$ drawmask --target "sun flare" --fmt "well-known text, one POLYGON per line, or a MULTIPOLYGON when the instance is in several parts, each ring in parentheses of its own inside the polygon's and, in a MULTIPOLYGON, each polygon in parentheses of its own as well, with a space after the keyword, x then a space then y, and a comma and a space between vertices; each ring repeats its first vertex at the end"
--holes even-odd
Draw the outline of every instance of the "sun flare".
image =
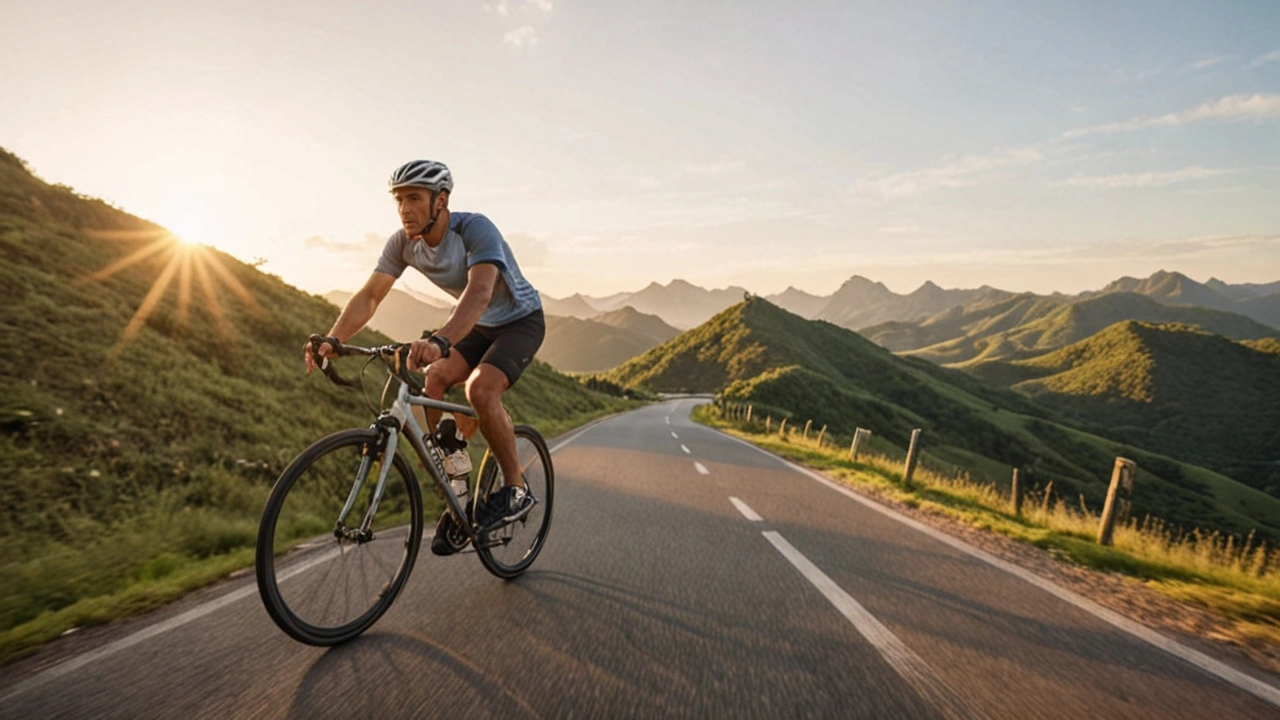
MULTIPOLYGON (((225 287, 245 306, 255 313, 259 309, 253 295, 226 266, 211 247, 192 238, 183 238, 169 233, 146 233, 136 239, 145 239, 149 242, 98 271, 82 278, 81 282, 100 282, 126 268, 157 256, 167 258, 148 292, 134 313, 111 352, 116 353, 140 333, 147 320, 160 304, 175 278, 177 282, 176 312, 180 322, 187 323, 192 302, 193 276, 198 286, 204 309, 212 319, 222 341, 234 343, 235 334, 216 291, 219 284, 225 287)), ((113 233, 98 233, 105 236, 113 233)))

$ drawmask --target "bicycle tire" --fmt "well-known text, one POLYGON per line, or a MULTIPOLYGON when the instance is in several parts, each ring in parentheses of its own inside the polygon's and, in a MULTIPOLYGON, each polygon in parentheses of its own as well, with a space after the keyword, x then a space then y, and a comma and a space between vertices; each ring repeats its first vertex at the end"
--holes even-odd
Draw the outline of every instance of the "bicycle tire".
MULTIPOLYGON (((529 491, 533 493, 538 502, 525 518, 490 532, 477 543, 477 555, 486 569, 498 578, 511 579, 519 576, 530 566, 542 550, 549 532, 554 504, 554 472, 550 452, 544 439, 534 427, 518 425, 514 428, 518 453, 529 491)), ((502 487, 502 473, 495 458, 488 452, 483 462, 477 485, 476 503, 484 502, 490 494, 502 487)))
POLYGON ((386 612, 405 585, 416 560, 424 531, 421 489, 410 464, 401 453, 395 452, 370 537, 360 541, 335 533, 335 524, 349 495, 363 458, 368 454, 367 477, 345 524, 359 526, 363 519, 385 455, 386 436, 373 429, 349 429, 323 437, 298 455, 277 479, 264 508, 256 546, 256 570, 259 593, 271 618, 288 636, 309 645, 330 646, 351 640, 369 628, 386 612))

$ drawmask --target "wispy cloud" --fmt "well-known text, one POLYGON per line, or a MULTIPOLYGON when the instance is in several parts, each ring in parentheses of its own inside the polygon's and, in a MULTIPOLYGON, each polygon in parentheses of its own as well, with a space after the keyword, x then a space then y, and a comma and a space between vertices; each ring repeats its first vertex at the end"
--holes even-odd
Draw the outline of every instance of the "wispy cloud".
POLYGON ((505 239, 523 267, 540 268, 545 265, 548 255, 548 242, 527 233, 516 232, 505 235, 505 239))
POLYGON ((335 253, 365 253, 378 250, 384 247, 387 237, 371 232, 366 234, 361 242, 346 242, 329 240, 319 235, 311 236, 304 241, 304 248, 309 249, 320 249, 335 253))
POLYGON ((1272 62, 1280 61, 1280 48, 1255 58, 1242 69, 1252 70, 1272 62))
POLYGON ((883 199, 901 198, 937 189, 966 187, 977 183, 981 175, 996 170, 1032 164, 1043 160, 1045 156, 1045 146, 1024 146, 999 151, 985 155, 968 155, 949 163, 936 167, 897 173, 855 183, 851 189, 855 194, 878 196, 883 199))
POLYGON ((509 14, 510 10, 508 2, 506 0, 502 0, 495 4, 484 4, 483 7, 484 12, 489 13, 493 12, 501 16, 505 16, 509 14))
POLYGON ((1146 188, 1167 186, 1178 183, 1231 174, 1240 171, 1235 169, 1211 168, 1194 166, 1174 171, 1119 174, 1100 176, 1078 176, 1062 181, 1064 185, 1089 187, 1103 189, 1146 188))
POLYGON ((553 4, 552 0, 527 0, 527 5, 543 12, 551 12, 553 9, 553 4))
POLYGON ((1258 94, 1251 95, 1243 94, 1233 95, 1206 102, 1197 107, 1185 111, 1153 117, 1138 118, 1123 122, 1106 124, 1074 129, 1063 133, 1062 138, 1072 138, 1096 134, 1111 134, 1161 126, 1177 126, 1206 121, 1234 122, 1250 120, 1266 120, 1280 118, 1280 94, 1258 94))
POLYGON ((538 41, 538 37, 535 29, 531 26, 523 26, 504 34, 503 42, 518 48, 531 48, 537 45, 538 41))
POLYGON ((1187 71, 1197 71, 1205 69, 1224 62, 1228 60, 1230 56, 1224 55, 1220 55, 1203 58, 1188 66, 1187 71))

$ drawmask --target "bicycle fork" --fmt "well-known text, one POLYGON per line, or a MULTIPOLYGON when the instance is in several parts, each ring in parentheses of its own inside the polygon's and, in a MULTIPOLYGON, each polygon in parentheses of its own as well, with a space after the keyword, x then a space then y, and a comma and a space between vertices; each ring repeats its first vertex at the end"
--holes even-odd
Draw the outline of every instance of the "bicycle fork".
POLYGON ((394 460, 394 450, 397 446, 398 430, 394 427, 383 427, 385 434, 381 441, 381 452, 377 453, 375 448, 365 445, 356 478, 345 504, 335 524, 334 531, 335 537, 361 543, 373 540, 372 524, 384 492, 387 478, 394 460), (381 454, 381 462, 374 491, 367 510, 358 529, 348 528, 345 523, 355 504, 358 496, 367 479, 370 468, 376 460, 374 454, 381 454))

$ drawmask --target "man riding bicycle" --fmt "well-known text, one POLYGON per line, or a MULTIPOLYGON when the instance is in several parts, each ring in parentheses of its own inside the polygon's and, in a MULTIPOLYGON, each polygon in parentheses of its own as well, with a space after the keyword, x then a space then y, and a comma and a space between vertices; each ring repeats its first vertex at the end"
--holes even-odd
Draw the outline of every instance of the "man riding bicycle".
MULTIPOLYGON (((545 321, 539 295, 523 276, 510 248, 495 225, 481 213, 452 213, 447 204, 454 184, 449 169, 442 163, 416 159, 393 171, 388 183, 403 227, 390 236, 372 274, 361 289, 350 298, 328 335, 344 342, 364 327, 405 269, 411 266, 458 301, 447 322, 427 338, 413 341, 409 353, 409 367, 414 370, 426 368, 426 395, 439 400, 453 386, 466 382, 466 398, 477 412, 480 430, 502 471, 505 486, 490 498, 486 511, 510 523, 525 516, 534 505, 521 476, 512 421, 502 404, 502 398, 529 365, 545 336, 545 321)), ((441 517, 431 546, 434 553, 445 556, 457 550, 443 539, 452 515, 446 511, 441 517)), ((303 346, 308 374, 317 366, 310 343, 303 346)), ((332 345, 322 342, 317 353, 323 358, 332 353, 332 345)))

